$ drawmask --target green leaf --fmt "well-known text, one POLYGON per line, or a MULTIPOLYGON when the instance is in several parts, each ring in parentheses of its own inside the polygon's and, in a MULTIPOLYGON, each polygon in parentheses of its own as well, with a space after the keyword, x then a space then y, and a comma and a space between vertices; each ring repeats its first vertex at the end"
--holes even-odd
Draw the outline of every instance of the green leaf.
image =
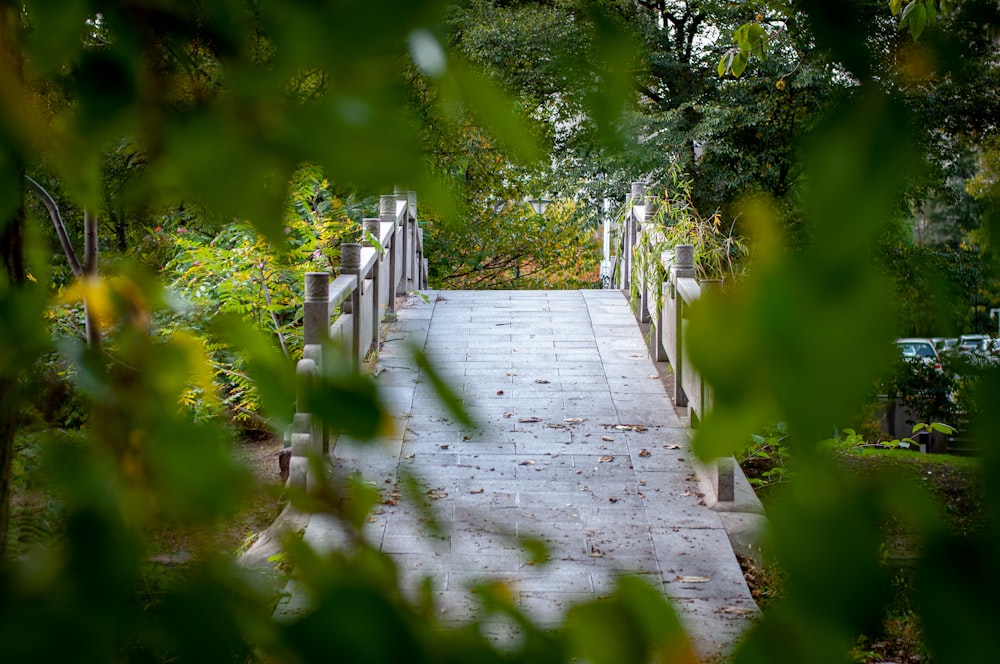
POLYGON ((392 429, 392 420, 378 396, 376 386, 372 379, 359 373, 352 372, 343 374, 321 375, 315 388, 307 397, 307 411, 316 414, 333 430, 339 433, 344 433, 358 440, 370 440, 392 429))
POLYGON ((465 409, 459 396, 434 368, 431 361, 423 350, 412 344, 411 352, 418 367, 425 375, 430 382, 436 393, 449 413, 464 426, 471 428, 479 428, 465 409))
POLYGON ((925 5, 919 2, 913 2, 915 8, 911 14, 909 24, 912 37, 914 41, 918 40, 925 28, 928 18, 927 9, 925 5))
POLYGON ((734 54, 731 70, 733 75, 738 78, 745 70, 747 66, 747 59, 742 51, 734 54))
POLYGON ((954 428, 946 424, 938 422, 933 422, 928 426, 933 430, 944 434, 949 435, 953 434, 955 430, 954 428))

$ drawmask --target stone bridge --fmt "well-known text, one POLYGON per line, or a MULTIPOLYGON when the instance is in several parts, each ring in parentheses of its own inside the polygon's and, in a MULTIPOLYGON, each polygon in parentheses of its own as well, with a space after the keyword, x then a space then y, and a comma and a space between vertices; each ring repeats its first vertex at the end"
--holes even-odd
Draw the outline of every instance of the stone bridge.
MULTIPOLYGON (((427 291, 413 195, 383 196, 381 218, 366 221, 366 228, 385 250, 345 245, 342 276, 309 275, 307 283, 305 360, 298 367, 304 384, 322 367, 321 341, 327 334, 346 341, 357 361, 377 349, 374 371, 379 391, 395 419, 394 433, 371 445, 345 438, 329 441, 308 413, 297 414, 290 483, 309 487, 308 453, 325 454, 338 469, 357 470, 393 497, 403 477, 415 477, 446 531, 428 533, 421 511, 403 500, 386 500, 365 528, 368 540, 397 560, 405 589, 414 591, 424 578, 431 578, 444 619, 459 622, 478 609, 467 585, 487 578, 507 580, 522 606, 540 625, 557 624, 570 603, 607 594, 619 573, 637 573, 671 599, 701 655, 712 658, 728 650, 757 613, 733 550, 744 545, 748 526, 759 526, 760 508, 741 474, 727 475, 733 464, 699 467, 688 445, 691 413, 703 418, 711 394, 683 364, 683 310, 697 294, 685 248, 678 249, 663 284, 642 284, 641 292, 660 289, 666 305, 653 316, 653 354, 649 351, 625 283, 613 289, 572 291, 427 291), (442 404, 427 373, 416 364, 410 349, 414 345, 426 353, 433 368, 454 390, 477 426, 462 425, 442 404), (517 540, 532 537, 548 544, 550 561, 539 565, 517 540), (679 382, 669 393, 653 360, 670 358, 679 382)), ((305 526, 305 539, 320 548, 340 546, 345 536, 333 520, 314 515, 305 526)), ((293 592, 278 613, 292 614, 303 609, 304 597, 293 592)), ((644 212, 637 202, 626 216, 625 225, 641 223, 644 212)))

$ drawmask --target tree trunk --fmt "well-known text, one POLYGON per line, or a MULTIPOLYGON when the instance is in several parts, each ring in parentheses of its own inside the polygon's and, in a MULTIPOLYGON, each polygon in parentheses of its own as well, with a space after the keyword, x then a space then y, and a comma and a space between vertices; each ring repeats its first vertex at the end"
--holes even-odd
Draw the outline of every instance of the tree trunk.
MULTIPOLYGON (((23 251, 24 237, 24 164, 18 159, 18 155, 11 149, 12 167, 2 177, 11 178, 6 184, 16 187, 20 194, 14 199, 0 203, 15 203, 0 214, 0 299, 27 282, 23 251)), ((0 559, 6 558, 8 549, 11 496, 11 486, 17 404, 18 379, 15 371, 0 371, 0 559)), ((0 2, 0 82, 13 87, 23 82, 23 60, 19 49, 20 21, 20 2, 0 2)))
MULTIPOLYGON (((0 561, 7 556, 10 516, 12 470, 14 451, 14 440, 18 399, 17 395, 18 383, 17 375, 12 371, 0 372, 0 561)), ((0 221, 0 251, 2 251, 0 279, 0 297, 25 284, 26 276, 23 253, 24 208, 22 203, 11 217, 0 221)))
MULTIPOLYGON (((89 280, 97 278, 98 252, 98 240, 97 217, 84 210, 84 243, 83 278, 89 280)), ((94 351, 100 351, 101 345, 101 338, 100 321, 96 319, 85 297, 84 304, 85 327, 88 347, 94 351)))

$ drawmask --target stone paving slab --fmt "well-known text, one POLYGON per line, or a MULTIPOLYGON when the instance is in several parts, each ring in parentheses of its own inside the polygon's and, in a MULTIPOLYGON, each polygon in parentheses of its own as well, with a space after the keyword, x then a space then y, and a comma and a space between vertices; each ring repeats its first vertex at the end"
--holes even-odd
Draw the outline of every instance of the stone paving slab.
MULTIPOLYGON (((365 534, 398 562, 404 589, 416 592, 425 577, 432 581, 443 619, 460 623, 479 610, 468 586, 495 577, 509 582, 521 607, 541 625, 557 625, 571 604, 607 594, 619 573, 637 573, 672 600, 700 652, 711 659, 728 650, 757 613, 718 513, 707 507, 689 457, 688 434, 663 387, 624 295, 616 290, 553 291, 429 292, 429 301, 412 297, 400 310, 377 359, 377 380, 398 420, 396 435, 376 446, 338 441, 333 454, 338 468, 369 473, 380 486, 391 486, 405 474, 417 477, 426 490, 427 503, 448 531, 430 539, 420 511, 402 501, 380 506, 365 534), (420 343, 481 426, 469 431, 444 411, 425 377, 407 361, 407 343, 420 343), (517 535, 540 538, 550 545, 550 563, 534 564, 531 554, 518 544, 517 535)), ((342 542, 334 523, 314 517, 306 528, 306 540, 325 548, 342 542)), ((498 636, 511 637, 510 625, 497 625, 498 636)))

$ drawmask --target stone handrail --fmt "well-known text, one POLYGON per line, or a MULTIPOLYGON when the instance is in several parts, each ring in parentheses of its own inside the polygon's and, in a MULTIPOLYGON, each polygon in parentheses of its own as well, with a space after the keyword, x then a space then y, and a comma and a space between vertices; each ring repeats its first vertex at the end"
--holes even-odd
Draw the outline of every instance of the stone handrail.
MULTIPOLYGON (((661 269, 655 278, 636 269, 635 250, 640 239, 642 227, 652 219, 656 212, 656 201, 646 198, 646 183, 634 182, 618 230, 621 239, 615 261, 614 286, 628 293, 634 293, 633 306, 640 322, 649 322, 654 360, 669 362, 674 375, 673 399, 676 406, 688 408, 692 427, 696 427, 712 412, 712 389, 687 359, 686 332, 688 314, 692 305, 706 293, 720 284, 717 280, 697 280, 693 245, 682 244, 662 253, 659 262, 661 269)), ((734 459, 718 459, 710 470, 718 501, 734 501, 734 459)))
POLYGON ((305 300, 303 304, 303 358, 297 364, 296 411, 292 428, 289 485, 310 490, 313 486, 308 460, 311 455, 326 458, 329 452, 329 435, 316 416, 308 411, 306 399, 310 389, 325 369, 324 352, 345 353, 349 361, 358 369, 369 354, 378 347, 382 319, 395 317, 396 295, 427 287, 427 263, 423 255, 423 232, 417 221, 415 192, 398 192, 380 197, 380 217, 363 220, 364 242, 341 244, 341 273, 334 279, 328 272, 310 272, 305 275, 305 300))

